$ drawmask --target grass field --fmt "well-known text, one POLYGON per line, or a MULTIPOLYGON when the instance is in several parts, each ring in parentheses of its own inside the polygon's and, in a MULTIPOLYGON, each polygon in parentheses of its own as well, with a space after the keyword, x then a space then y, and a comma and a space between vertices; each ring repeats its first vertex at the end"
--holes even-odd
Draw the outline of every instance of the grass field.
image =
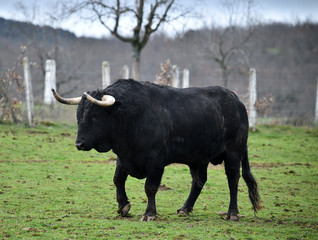
POLYGON ((74 145, 76 134, 76 126, 64 125, 42 125, 32 128, 7 124, 0 124, 0 239, 131 239, 318 239, 318 129, 295 128, 286 126, 261 126, 258 132, 250 133, 249 142, 249 154, 253 174, 258 180, 263 209, 254 215, 248 197, 247 188, 243 180, 240 180, 238 201, 240 213, 245 216, 238 222, 227 221, 215 213, 228 210, 229 192, 223 166, 209 166, 208 180, 191 214, 185 217, 176 216, 176 210, 182 206, 188 195, 191 184, 191 178, 187 165, 170 165, 165 170, 161 188, 157 195, 158 219, 154 222, 139 222, 146 207, 146 196, 144 192, 144 180, 139 180, 129 177, 127 181, 127 193, 132 205, 129 217, 124 219, 116 214, 117 206, 114 187, 112 180, 115 167, 115 157, 112 153, 100 154, 95 151, 85 152, 77 151, 74 145))

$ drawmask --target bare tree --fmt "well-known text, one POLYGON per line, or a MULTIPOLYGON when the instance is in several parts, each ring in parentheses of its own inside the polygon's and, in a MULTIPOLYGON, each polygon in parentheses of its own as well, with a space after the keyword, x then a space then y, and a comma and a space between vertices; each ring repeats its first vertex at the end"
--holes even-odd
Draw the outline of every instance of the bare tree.
POLYGON ((116 38, 124 42, 130 43, 132 47, 133 69, 133 77, 138 80, 140 80, 140 58, 142 49, 145 47, 152 34, 157 31, 162 24, 171 20, 169 13, 173 11, 173 5, 175 5, 175 0, 154 0, 150 1, 144 0, 127 1, 121 0, 112 1, 96 0, 86 0, 82 1, 78 1, 70 4, 66 3, 63 8, 67 11, 66 15, 69 14, 84 12, 86 13, 90 12, 92 17, 96 19, 116 38), (127 32, 127 28, 129 28, 128 33, 127 32))
POLYGON ((35 54, 39 60, 39 65, 41 72, 44 77, 45 73, 45 61, 50 58, 57 59, 58 49, 58 41, 56 31, 55 29, 54 39, 52 40, 56 43, 52 46, 47 44, 49 37, 47 37, 45 33, 45 29, 43 26, 55 25, 54 22, 49 21, 49 19, 42 17, 48 15, 44 13, 39 4, 34 1, 33 3, 27 4, 19 0, 16 4, 17 11, 21 13, 25 21, 30 27, 26 29, 20 26, 20 31, 24 34, 28 42, 27 44, 33 47, 35 54), (39 23, 41 27, 33 27, 31 26, 39 23))
MULTIPOLYGON (((55 6, 53 5, 44 7, 39 2, 33 1, 33 3, 28 4, 21 1, 16 2, 16 9, 22 14, 24 21, 30 25, 31 28, 25 29, 21 26, 20 30, 25 36, 27 41, 27 45, 31 46, 27 51, 34 53, 38 59, 37 64, 41 71, 41 79, 44 79, 45 73, 46 59, 53 59, 56 61, 57 89, 59 89, 61 85, 66 84, 78 79, 77 69, 85 63, 85 58, 77 58, 77 60, 72 62, 73 64, 71 68, 65 66, 65 63, 68 59, 73 57, 70 49, 63 49, 63 44, 61 44, 59 32, 60 31, 59 27, 61 24, 61 19, 50 16, 49 11, 49 7, 55 6), (36 23, 40 25, 35 28, 36 23)), ((67 92, 62 93, 65 95, 75 90, 77 85, 73 83, 74 87, 67 92)), ((72 43, 72 47, 76 47, 76 43, 72 43)), ((86 53, 88 49, 80 49, 86 53)))
POLYGON ((249 65, 248 60, 243 48, 253 35, 254 31, 255 18, 252 13, 252 9, 254 5, 254 0, 223 0, 222 3, 225 10, 225 17, 227 17, 227 21, 225 27, 212 27, 208 32, 208 46, 205 54, 208 59, 211 59, 217 63, 221 70, 223 86, 228 88, 228 83, 229 75, 234 71, 236 71, 243 66, 249 65))

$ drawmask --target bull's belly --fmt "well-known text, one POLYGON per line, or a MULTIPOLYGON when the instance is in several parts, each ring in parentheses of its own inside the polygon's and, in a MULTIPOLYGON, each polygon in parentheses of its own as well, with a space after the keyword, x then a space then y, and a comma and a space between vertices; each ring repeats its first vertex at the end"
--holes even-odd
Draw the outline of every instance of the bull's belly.
POLYGON ((192 146, 184 145, 177 145, 171 146, 168 158, 168 164, 175 163, 188 164, 186 165, 195 164, 202 164, 210 162, 214 164, 219 164, 223 162, 220 160, 220 156, 224 152, 225 148, 223 144, 212 143, 210 144, 193 144, 192 146))

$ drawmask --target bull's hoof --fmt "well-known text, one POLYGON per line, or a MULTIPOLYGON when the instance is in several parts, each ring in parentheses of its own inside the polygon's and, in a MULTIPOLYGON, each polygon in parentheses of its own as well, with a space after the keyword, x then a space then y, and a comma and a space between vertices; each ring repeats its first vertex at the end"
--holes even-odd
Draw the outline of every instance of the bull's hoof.
POLYGON ((239 217, 234 215, 233 215, 228 218, 228 219, 232 221, 236 221, 235 222, 239 221, 239 217))
POLYGON ((126 204, 123 208, 119 208, 117 212, 120 214, 121 214, 122 217, 126 217, 130 209, 130 205, 131 206, 129 202, 128 204, 126 204))
POLYGON ((141 219, 141 221, 149 222, 154 221, 156 220, 156 216, 149 216, 143 215, 141 219))
POLYGON ((189 212, 188 211, 183 209, 179 209, 177 212, 178 215, 181 216, 188 216, 189 214, 189 212))
POLYGON ((226 216, 226 220, 237 221, 235 222, 239 221, 240 217, 241 218, 247 217, 246 216, 238 214, 236 215, 226 216))
POLYGON ((224 216, 224 219, 227 220, 235 221, 239 221, 240 218, 245 217, 242 215, 238 215, 240 214, 234 215, 229 215, 228 213, 221 211, 217 213, 217 215, 224 216))

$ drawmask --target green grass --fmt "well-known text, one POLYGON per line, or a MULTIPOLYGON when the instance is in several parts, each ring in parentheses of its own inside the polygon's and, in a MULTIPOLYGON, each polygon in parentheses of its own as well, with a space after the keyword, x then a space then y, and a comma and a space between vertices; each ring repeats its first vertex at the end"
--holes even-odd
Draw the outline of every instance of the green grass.
POLYGON ((154 222, 145 223, 139 221, 146 207, 146 196, 144 192, 144 180, 139 180, 129 177, 127 181, 127 190, 132 206, 128 219, 116 215, 117 206, 114 186, 112 181, 115 165, 113 153, 101 154, 95 151, 85 152, 77 151, 74 145, 76 137, 76 126, 64 125, 42 125, 32 128, 7 124, 0 124, 0 239, 112 239, 116 238, 129 239, 318 239, 318 192, 317 188, 318 176, 318 129, 312 129, 276 126, 261 126, 258 132, 250 133, 249 142, 249 155, 253 173, 258 180, 263 208, 255 217, 248 198, 247 188, 243 180, 240 181, 238 201, 240 213, 245 216, 238 222, 224 221, 216 212, 227 211, 229 200, 229 192, 223 166, 210 166, 208 172, 208 180, 191 214, 185 217, 176 216, 176 210, 182 206, 188 195, 191 183, 191 179, 188 168, 184 165, 174 165, 166 167, 162 182, 166 187, 158 192, 157 197, 158 219, 154 222))

